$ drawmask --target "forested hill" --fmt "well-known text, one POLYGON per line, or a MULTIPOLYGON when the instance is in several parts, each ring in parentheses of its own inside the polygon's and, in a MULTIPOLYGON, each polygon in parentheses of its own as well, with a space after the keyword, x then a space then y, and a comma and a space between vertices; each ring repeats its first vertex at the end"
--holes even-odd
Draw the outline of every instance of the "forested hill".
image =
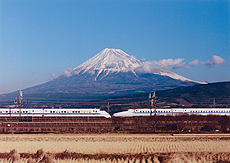
MULTIPOLYGON (((204 84, 186 87, 181 87, 173 89, 161 91, 157 91, 156 93, 157 99, 157 106, 158 108, 163 107, 213 107, 214 101, 215 98, 215 106, 218 107, 230 107, 230 82, 221 82, 219 83, 214 83, 204 84)), ((122 102, 122 101, 130 104, 133 103, 133 107, 148 107, 148 96, 147 92, 142 94, 136 94, 122 97, 118 97, 117 96, 116 101, 122 102)))
POLYGON ((174 89, 162 91, 157 92, 158 103, 160 104, 161 102, 166 103, 174 103, 187 106, 190 107, 212 107, 215 99, 215 106, 218 107, 230 107, 230 82, 219 82, 221 83, 216 83, 204 84, 186 87, 181 87, 174 89))

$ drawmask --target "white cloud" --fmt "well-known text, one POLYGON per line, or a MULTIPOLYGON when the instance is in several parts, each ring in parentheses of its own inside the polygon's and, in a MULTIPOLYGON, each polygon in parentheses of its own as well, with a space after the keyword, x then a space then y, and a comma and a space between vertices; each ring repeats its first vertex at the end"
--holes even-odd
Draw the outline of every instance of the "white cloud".
POLYGON ((218 56, 214 55, 211 59, 211 60, 206 61, 208 62, 204 62, 205 65, 211 68, 211 67, 226 66, 227 65, 226 61, 222 58, 218 56))
POLYGON ((154 73, 164 70, 170 70, 180 68, 190 68, 189 66, 182 62, 184 59, 179 58, 177 59, 165 59, 158 61, 150 61, 152 62, 148 61, 144 62, 142 65, 137 68, 136 69, 137 72, 142 73, 154 73))
POLYGON ((199 64, 199 60, 197 59, 195 60, 194 60, 190 62, 189 61, 189 65, 194 66, 199 64))
POLYGON ((63 76, 64 75, 68 77, 72 76, 73 69, 72 68, 68 68, 62 71, 63 76))
POLYGON ((146 61, 146 58, 143 58, 139 61, 144 62, 146 61))
POLYGON ((53 72, 51 75, 50 73, 50 77, 53 79, 57 78, 57 74, 56 76, 53 72))
POLYGON ((186 63, 180 63, 182 64, 177 64, 172 67, 172 69, 177 69, 181 68, 190 69, 190 66, 185 64, 186 63))
POLYGON ((40 72, 36 70, 37 71, 33 71, 32 74, 36 74, 40 72))

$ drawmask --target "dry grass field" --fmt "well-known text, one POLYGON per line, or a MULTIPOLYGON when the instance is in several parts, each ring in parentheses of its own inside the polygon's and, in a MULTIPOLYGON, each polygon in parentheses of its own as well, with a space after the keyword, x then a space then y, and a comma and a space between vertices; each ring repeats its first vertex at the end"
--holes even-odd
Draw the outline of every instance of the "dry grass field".
POLYGON ((14 162, 12 158, 15 154, 16 162, 51 162, 62 163, 67 162, 71 163, 73 162, 92 163, 97 162, 99 163, 108 162, 140 163, 161 162, 230 162, 230 135, 225 134, 207 135, 197 135, 193 134, 189 135, 169 135, 137 134, 57 134, 35 134, 31 135, 19 134, 4 134, 0 136, 0 162, 14 162), (36 153, 42 148, 44 155, 43 161, 42 159, 38 160, 36 153), (12 153, 13 148, 14 149, 14 155, 12 153))

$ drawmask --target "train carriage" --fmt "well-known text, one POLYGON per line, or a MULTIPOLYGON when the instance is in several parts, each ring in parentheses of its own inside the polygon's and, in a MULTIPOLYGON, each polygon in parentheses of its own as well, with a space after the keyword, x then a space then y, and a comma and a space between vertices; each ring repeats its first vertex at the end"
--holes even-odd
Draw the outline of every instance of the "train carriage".
MULTIPOLYGON (((173 115, 171 116, 185 114, 191 115, 193 114, 200 115, 218 115, 222 116, 227 115, 225 116, 230 116, 230 108, 170 108, 166 109, 156 109, 156 115, 173 115)), ((113 114, 113 117, 130 117, 147 116, 155 115, 155 109, 150 109, 146 108, 144 109, 129 109, 126 111, 124 111, 113 114)))
POLYGON ((23 109, 15 108, 0 108, 0 117, 99 117, 110 118, 111 116, 105 111, 99 110, 101 109, 82 108, 54 108, 46 109, 40 108, 42 109, 32 108, 21 108, 23 109))

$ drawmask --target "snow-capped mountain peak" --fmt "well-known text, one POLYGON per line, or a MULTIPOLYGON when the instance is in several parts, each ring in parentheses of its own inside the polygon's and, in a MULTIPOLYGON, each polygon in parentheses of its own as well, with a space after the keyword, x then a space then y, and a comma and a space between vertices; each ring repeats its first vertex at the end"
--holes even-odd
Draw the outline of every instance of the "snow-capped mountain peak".
POLYGON ((76 74, 80 74, 89 73, 93 74, 97 73, 95 79, 103 72, 107 75, 112 72, 126 72, 130 71, 134 73, 135 75, 134 69, 140 66, 141 64, 141 62, 137 59, 132 56, 131 56, 119 49, 111 49, 107 48, 103 50, 96 55, 77 67, 73 69, 73 73, 76 74))
MULTIPOLYGON (((139 75, 139 70, 144 67, 145 67, 145 62, 142 62, 134 57, 129 55, 123 51, 119 49, 113 49, 107 48, 96 54, 96 55, 72 70, 67 70, 64 74, 68 77, 75 75, 88 74, 93 75, 95 81, 100 80, 112 73, 127 72, 131 72, 137 77, 136 71, 139 75)), ((183 81, 184 82, 193 82, 201 84, 207 84, 203 82, 199 82, 188 79, 182 76, 167 70, 162 70, 157 67, 150 71, 145 70, 140 73, 150 73, 159 75, 163 76, 167 76, 174 79, 183 81)), ((147 69, 148 67, 150 65, 147 65, 147 69)))

